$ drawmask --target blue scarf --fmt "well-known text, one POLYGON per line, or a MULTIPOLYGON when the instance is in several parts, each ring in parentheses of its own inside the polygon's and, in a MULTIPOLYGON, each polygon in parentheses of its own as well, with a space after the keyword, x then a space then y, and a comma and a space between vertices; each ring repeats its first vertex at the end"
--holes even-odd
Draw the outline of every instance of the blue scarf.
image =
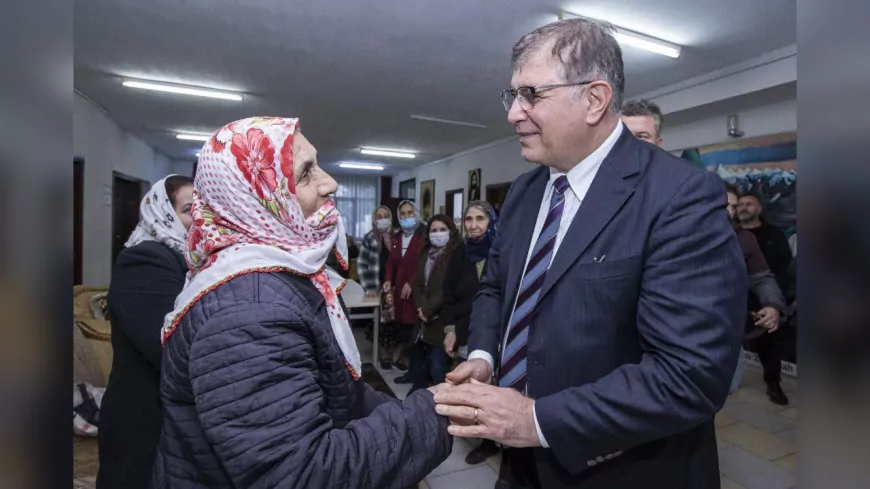
POLYGON ((491 212, 491 219, 484 234, 476 238, 465 237, 466 250, 468 258, 472 263, 477 263, 487 258, 496 233, 498 223, 498 219, 494 210, 491 212))

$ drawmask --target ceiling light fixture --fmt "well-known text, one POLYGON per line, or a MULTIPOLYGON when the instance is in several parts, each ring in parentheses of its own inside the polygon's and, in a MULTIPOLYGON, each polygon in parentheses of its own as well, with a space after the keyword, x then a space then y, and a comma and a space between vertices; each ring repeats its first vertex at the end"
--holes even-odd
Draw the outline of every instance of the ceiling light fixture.
POLYGON ((177 139, 185 140, 198 141, 202 141, 204 142, 209 140, 213 135, 197 134, 188 134, 180 133, 176 135, 177 139))
POLYGON ((236 93, 196 87, 158 82, 124 79, 121 84, 127 87, 188 95, 236 101, 243 101, 242 95, 236 93))
POLYGON ((195 156, 198 157, 200 157, 201 152, 200 154, 200 152, 196 152, 195 156))
POLYGON ((488 128, 488 126, 484 124, 469 122, 459 121, 423 115, 411 114, 410 117, 411 119, 423 121, 440 123, 461 126, 480 128, 488 128))
POLYGON ((370 164, 360 163, 339 163, 339 167, 347 169, 372 170, 370 171, 381 171, 385 169, 383 165, 370 164))
POLYGON ((368 148, 364 147, 360 149, 361 154, 367 155, 382 156, 402 158, 412 159, 416 157, 415 153, 404 151, 388 149, 372 148, 368 148))
MULTIPOLYGON (((633 31, 614 26, 614 36, 618 43, 622 45, 630 46, 672 58, 677 59, 681 56, 681 46, 633 31)), ((597 19, 592 19, 568 12, 561 12, 558 19, 573 18, 582 18, 595 21, 597 19)))

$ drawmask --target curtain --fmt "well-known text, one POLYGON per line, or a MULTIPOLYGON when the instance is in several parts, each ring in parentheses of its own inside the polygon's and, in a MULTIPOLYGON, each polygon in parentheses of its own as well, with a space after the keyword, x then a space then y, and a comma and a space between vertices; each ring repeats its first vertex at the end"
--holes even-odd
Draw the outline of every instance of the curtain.
POLYGON ((359 241, 372 227, 371 215, 377 205, 378 177, 374 176, 348 175, 332 175, 338 184, 338 189, 334 196, 335 202, 343 220, 347 233, 359 241))

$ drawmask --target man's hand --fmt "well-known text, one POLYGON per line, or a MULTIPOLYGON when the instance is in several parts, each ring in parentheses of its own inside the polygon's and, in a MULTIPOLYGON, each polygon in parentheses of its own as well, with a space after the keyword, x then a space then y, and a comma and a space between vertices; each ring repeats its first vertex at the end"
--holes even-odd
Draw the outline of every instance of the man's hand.
POLYGON ((388 281, 384 283, 382 287, 383 292, 388 293, 392 290, 392 286, 391 282, 388 281))
POLYGON ((468 382, 472 379, 482 383, 490 383, 492 376, 492 369, 487 361, 479 358, 477 358, 464 362, 459 365, 452 371, 446 374, 447 382, 453 384, 460 384, 468 382))
POLYGON ((779 326, 780 314, 778 310, 772 307, 764 307, 755 314, 755 325, 764 328, 770 333, 775 332, 779 326))
POLYGON ((408 284, 406 283, 403 287, 401 293, 401 298, 404 300, 410 298, 412 293, 412 287, 408 284))
POLYGON ((482 438, 489 439, 511 447, 519 448, 540 446, 534 419, 533 400, 522 395, 514 389, 497 387, 471 380, 471 382, 435 392, 436 413, 449 417, 453 423, 447 429, 452 436, 482 438))
POLYGON ((447 354, 452 358, 456 356, 456 336, 455 332, 449 332, 445 334, 443 345, 447 354))

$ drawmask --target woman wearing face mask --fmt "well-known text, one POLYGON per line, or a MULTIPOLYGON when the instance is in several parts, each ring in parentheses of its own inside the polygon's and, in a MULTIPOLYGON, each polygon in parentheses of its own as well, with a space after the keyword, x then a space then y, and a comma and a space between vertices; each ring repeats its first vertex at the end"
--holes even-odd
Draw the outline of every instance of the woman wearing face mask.
MULTIPOLYGON (((399 343, 392 351, 393 366, 400 370, 407 370, 407 366, 400 361, 404 350, 409 347, 413 338, 413 330, 418 318, 417 310, 412 295, 412 288, 417 274, 418 260, 426 239, 426 226, 419 218, 418 211, 413 203, 407 200, 401 202, 397 208, 401 230, 393 236, 389 258, 386 269, 385 280, 382 287, 384 292, 390 295, 395 315, 394 320, 399 343)), ((406 374, 395 379, 395 383, 410 383, 410 377, 406 374)))
MULTIPOLYGON (((473 266, 471 274, 449 274, 445 280, 444 291, 444 300, 442 317, 445 324, 443 342, 444 349, 451 358, 459 357, 461 362, 467 358, 467 343, 473 299, 486 270, 486 263, 490 248, 495 238, 498 220, 492 206, 484 201, 473 201, 468 204, 463 215, 463 225, 465 232, 465 257, 473 266)), ((498 447, 490 440, 482 440, 481 444, 467 455, 466 462, 471 465, 483 463, 486 459, 498 453, 498 447)))
MULTIPOLYGON (((386 272, 394 230, 392 224, 392 214, 386 206, 380 206, 373 212, 373 229, 364 236, 358 263, 359 276, 361 285, 367 297, 378 297, 381 292, 381 287, 385 282, 386 272)), ((399 345, 398 331, 395 322, 384 322, 380 325, 378 338, 379 344, 380 365, 383 370, 390 370, 392 365, 391 360, 396 359, 393 355, 399 345)))
POLYGON ((184 284, 187 267, 183 255, 186 251, 187 231, 193 222, 190 213, 193 197, 193 180, 189 177, 171 175, 155 183, 140 204, 140 221, 114 264, 107 300, 109 308, 113 362, 106 391, 101 404, 98 435, 100 464, 96 485, 100 488, 128 487, 133 488, 147 488, 161 429, 162 418, 159 391, 160 370, 162 355, 160 336, 164 316, 173 309, 174 301, 184 284))
POLYGON ((410 372, 413 383, 412 390, 426 388, 431 380, 437 384, 444 382, 446 374, 450 369, 450 360, 443 346, 446 323, 443 316, 444 299, 448 277, 455 277, 467 284, 454 284, 466 290, 473 290, 475 281, 474 266, 466 256, 461 236, 450 217, 445 215, 436 215, 429 222, 426 243, 420 256, 413 295, 417 310, 419 325, 415 343, 412 347, 410 372))
POLYGON ((401 401, 375 391, 361 379, 361 360, 340 294, 345 281, 325 264, 328 254, 337 254, 341 265, 347 268, 347 249, 343 225, 332 197, 337 183, 317 165, 315 149, 299 131, 298 120, 264 117, 240 120, 221 128, 201 150, 193 208, 194 223, 188 242, 189 279, 163 324, 164 366, 161 382, 164 424, 153 472, 153 487, 324 488, 399 488, 416 483, 448 457, 452 446, 447 420, 434 412, 433 389, 418 391, 401 401))

